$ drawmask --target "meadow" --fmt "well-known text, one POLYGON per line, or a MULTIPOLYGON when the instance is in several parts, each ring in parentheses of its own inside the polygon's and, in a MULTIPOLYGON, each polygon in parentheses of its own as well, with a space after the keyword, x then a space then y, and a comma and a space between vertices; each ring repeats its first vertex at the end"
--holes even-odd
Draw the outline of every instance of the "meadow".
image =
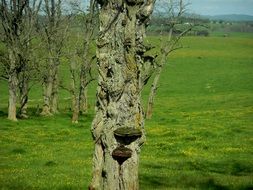
MULTIPOLYGON (((218 35, 207 37, 185 37, 181 43, 186 47, 173 53, 169 58, 162 75, 155 102, 153 118, 145 122, 147 140, 142 149, 140 157, 140 168, 139 173, 141 190, 170 189, 236 189, 246 190, 253 189, 253 38, 253 34, 244 35, 240 34, 232 34, 228 37, 222 37, 218 35)), ((91 177, 93 145, 90 132, 90 128, 94 112, 94 106, 96 82, 92 83, 89 89, 89 99, 90 107, 89 112, 81 117, 79 124, 71 124, 71 114, 69 110, 70 102, 66 99, 70 96, 65 92, 61 92, 61 113, 53 117, 43 117, 36 114, 37 104, 41 105, 41 90, 39 86, 32 89, 29 113, 31 118, 14 123, 7 120, 7 100, 8 96, 7 85, 4 81, 0 81, 0 190, 68 190, 87 189, 91 177)), ((143 103, 145 108, 149 89, 147 85, 143 92, 143 103)), ((158 37, 149 37, 149 41, 155 44, 159 43, 158 37)), ((63 64, 62 73, 67 69, 63 64)))

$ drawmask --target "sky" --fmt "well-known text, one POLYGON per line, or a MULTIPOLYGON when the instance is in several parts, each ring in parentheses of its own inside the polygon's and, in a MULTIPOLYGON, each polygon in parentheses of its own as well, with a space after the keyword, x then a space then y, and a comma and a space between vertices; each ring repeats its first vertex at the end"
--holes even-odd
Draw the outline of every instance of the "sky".
POLYGON ((187 13, 188 12, 204 15, 211 15, 230 14, 244 14, 253 15, 253 0, 187 0, 185 1, 191 3, 189 4, 187 13))
MULTIPOLYGON (((232 14, 243 14, 252 15, 253 17, 253 0, 184 0, 185 3, 189 3, 189 5, 187 8, 187 12, 189 13, 193 13, 203 15, 213 15, 232 14)), ((170 2, 167 0, 157 0, 157 3, 165 1, 166 2, 170 2)), ((84 3, 84 2, 88 3, 88 0, 77 0, 79 1, 84 3)))

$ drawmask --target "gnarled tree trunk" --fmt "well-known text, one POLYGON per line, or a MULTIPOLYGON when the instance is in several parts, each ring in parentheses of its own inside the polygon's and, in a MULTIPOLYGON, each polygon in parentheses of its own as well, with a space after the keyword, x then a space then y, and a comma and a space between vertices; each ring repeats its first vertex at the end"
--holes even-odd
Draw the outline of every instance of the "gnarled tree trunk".
POLYGON ((9 88, 9 94, 8 111, 8 119, 13 121, 17 121, 16 112, 17 95, 18 85, 18 75, 15 61, 16 61, 14 56, 15 56, 13 51, 11 50, 9 50, 9 59, 10 63, 9 76, 8 82, 9 88))
POLYGON ((141 71, 143 63, 143 55, 145 47, 143 44, 143 39, 145 32, 145 26, 153 9, 154 1, 130 0, 124 1, 118 0, 101 2, 100 19, 100 31, 97 43, 97 53, 99 77, 98 82, 97 94, 96 115, 93 121, 92 130, 95 143, 95 150, 93 164, 93 178, 89 189, 120 190, 135 190, 139 188, 138 175, 139 156, 140 148, 143 143, 145 138, 144 129, 143 111, 141 106, 140 97, 141 89, 143 85, 141 78, 141 71))

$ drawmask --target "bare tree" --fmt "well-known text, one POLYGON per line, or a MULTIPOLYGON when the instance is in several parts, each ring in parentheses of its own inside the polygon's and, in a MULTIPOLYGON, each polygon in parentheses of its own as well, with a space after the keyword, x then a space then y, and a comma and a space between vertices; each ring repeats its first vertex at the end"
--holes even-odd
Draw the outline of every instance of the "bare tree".
POLYGON ((190 31, 192 30, 192 28, 196 25, 193 23, 188 23, 186 24, 182 23, 181 17, 183 16, 186 10, 187 3, 186 5, 183 1, 184 0, 172 0, 165 2, 161 1, 162 7, 163 8, 157 8, 160 10, 164 10, 163 14, 166 14, 167 20, 166 26, 170 28, 169 29, 168 34, 164 34, 161 38, 160 57, 158 58, 160 61, 156 66, 155 73, 154 71, 154 76, 150 91, 147 107, 146 113, 146 117, 147 119, 151 119, 153 111, 154 100, 158 86, 161 74, 169 56, 172 52, 178 49, 182 48, 182 47, 179 43, 180 39, 190 31), (176 34, 174 33, 179 25, 184 25, 183 29, 178 33, 176 34))
POLYGON ((79 102, 79 110, 84 113, 86 113, 88 108, 87 93, 87 84, 88 86, 90 80, 89 79, 91 68, 91 62, 88 55, 89 53, 90 47, 92 40, 95 36, 94 33, 97 28, 98 23, 97 22, 98 18, 97 11, 97 5, 95 0, 90 0, 89 11, 85 19, 84 31, 83 50, 83 56, 82 54, 83 63, 81 68, 80 79, 80 83, 79 102))
POLYGON ((97 94, 96 115, 93 121, 92 128, 92 132, 95 144, 95 150, 93 160, 93 178, 89 189, 120 190, 139 189, 138 178, 139 152, 145 138, 143 116, 143 112, 140 100, 141 90, 145 82, 142 77, 143 70, 145 62, 145 53, 148 48, 144 45, 145 29, 148 24, 149 18, 153 11, 155 0, 132 0, 120 1, 122 0, 108 1, 100 0, 99 2, 101 7, 99 15, 100 25, 97 47, 98 70, 99 76, 98 81, 97 94))
MULTIPOLYGON (((84 52, 83 51, 83 47, 77 44, 76 44, 74 49, 69 52, 67 57, 68 57, 69 66, 70 70, 70 87, 68 88, 61 84, 60 87, 70 92, 72 101, 72 107, 71 105, 72 113, 72 123, 78 123, 79 115, 82 109, 83 104, 87 105, 87 95, 86 93, 88 84, 94 80, 94 79, 91 73, 91 65, 92 61, 87 58, 84 58, 88 60, 84 62, 83 56, 84 52), (86 64, 84 68, 84 63, 88 64, 87 65, 86 64), (82 79, 85 78, 85 81, 82 79)), ((85 108, 85 111, 87 111, 87 108, 85 108)))
POLYGON ((47 52, 47 56, 44 63, 44 69, 42 70, 43 74, 43 98, 44 102, 41 114, 44 115, 51 115, 58 112, 58 104, 59 72, 60 58, 62 55, 62 51, 66 36, 66 32, 68 28, 68 26, 65 22, 66 17, 63 16, 62 11, 62 0, 44 0, 43 8, 44 8, 45 15, 41 29, 42 36, 45 46, 47 52))
POLYGON ((79 11, 75 13, 75 17, 73 17, 81 26, 82 32, 76 36, 78 36, 77 43, 75 43, 74 51, 70 52, 69 61, 70 65, 71 83, 70 91, 72 96, 72 112, 73 110, 72 121, 74 123, 78 123, 79 113, 81 112, 86 113, 88 108, 87 95, 87 87, 90 82, 94 80, 91 74, 91 66, 92 60, 94 56, 90 59, 89 52, 90 54, 90 46, 94 36, 94 31, 97 25, 96 20, 96 12, 95 14, 96 5, 95 1, 91 0, 89 6, 88 11, 85 12, 80 9, 80 5, 77 5, 76 8, 79 8, 79 11), (78 44, 79 41, 83 41, 81 45, 78 44))
POLYGON ((4 42, 8 52, 8 60, 5 64, 9 87, 9 98, 8 119, 15 121, 17 120, 16 115, 16 108, 18 93, 19 89, 20 107, 20 115, 27 118, 26 111, 29 88, 29 78, 30 76, 29 71, 31 67, 30 63, 31 53, 31 41, 34 27, 34 23, 37 17, 41 1, 39 0, 35 0, 31 1, 27 0, 19 0, 21 1, 11 0, 9 1, 1 0, 1 11, 0 15, 2 24, 4 31, 4 42))

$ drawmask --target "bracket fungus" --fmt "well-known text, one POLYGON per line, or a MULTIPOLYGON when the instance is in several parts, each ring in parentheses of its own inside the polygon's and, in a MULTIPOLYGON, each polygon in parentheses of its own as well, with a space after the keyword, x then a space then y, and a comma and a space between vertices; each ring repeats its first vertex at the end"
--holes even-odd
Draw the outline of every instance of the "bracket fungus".
POLYGON ((119 146, 115 149, 114 149, 112 153, 112 157, 116 160, 117 160, 120 165, 125 161, 132 156, 132 150, 122 145, 119 146))
POLYGON ((138 4, 136 5, 142 4, 145 2, 142 0, 126 0, 127 4, 130 5, 135 5, 138 4))
POLYGON ((142 136, 142 132, 140 128, 126 127, 121 127, 119 128, 114 131, 114 135, 118 143, 119 142, 121 144, 128 145, 133 142, 135 141, 142 136))

